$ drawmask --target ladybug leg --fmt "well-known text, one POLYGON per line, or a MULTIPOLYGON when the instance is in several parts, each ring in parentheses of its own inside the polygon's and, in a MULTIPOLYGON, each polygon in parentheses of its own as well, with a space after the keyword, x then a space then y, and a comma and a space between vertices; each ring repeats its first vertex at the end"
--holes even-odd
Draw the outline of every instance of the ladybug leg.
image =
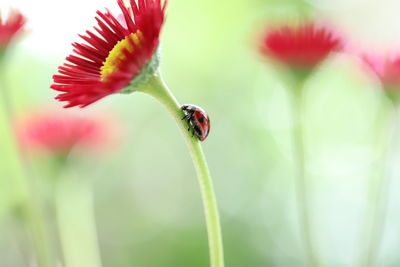
POLYGON ((183 120, 189 117, 187 116, 189 115, 185 115, 184 118, 183 116, 181 120, 183 120))
POLYGON ((194 127, 192 130, 192 139, 194 136, 194 127))
POLYGON ((190 131, 191 126, 190 122, 191 116, 189 115, 187 115, 188 131, 190 131))

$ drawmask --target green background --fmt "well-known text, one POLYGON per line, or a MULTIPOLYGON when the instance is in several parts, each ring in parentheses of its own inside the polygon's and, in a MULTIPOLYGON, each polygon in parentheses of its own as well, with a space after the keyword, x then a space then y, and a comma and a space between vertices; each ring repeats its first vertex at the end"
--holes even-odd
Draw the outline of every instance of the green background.
MULTIPOLYGON (((260 31, 271 22, 293 20, 308 16, 326 20, 339 28, 344 34, 354 33, 354 39, 366 43, 367 37, 381 32, 375 17, 371 18, 372 26, 366 31, 365 19, 375 4, 355 4, 343 10, 338 7, 330 9, 311 1, 213 0, 194 1, 171 0, 167 9, 167 19, 162 35, 161 50, 162 54, 161 73, 180 102, 196 104, 207 110, 211 119, 211 132, 203 146, 214 182, 220 209, 225 247, 226 267, 305 266, 305 251, 298 225, 294 183, 295 173, 291 139, 290 112, 286 84, 280 69, 261 58, 256 49, 260 31)), ((155 100, 146 95, 135 93, 130 95, 113 95, 83 110, 67 111, 89 114, 102 114, 114 118, 121 135, 114 149, 100 156, 73 154, 69 166, 82 179, 88 179, 93 183, 97 226, 104 266, 133 267, 208 267, 208 252, 204 219, 195 172, 182 138, 172 118, 155 100)), ((304 126, 306 134, 307 173, 313 233, 317 244, 317 251, 325 266, 355 266, 361 256, 368 228, 377 180, 381 175, 382 156, 390 105, 381 93, 379 83, 354 56, 335 54, 326 61, 307 82, 305 88, 306 113, 304 126)), ((51 50, 52 38, 50 33, 43 43, 49 47, 49 54, 31 51, 23 38, 9 53, 6 76, 18 114, 45 109, 61 109, 62 104, 52 99, 57 94, 50 89, 51 76, 70 50, 51 50)), ((4 152, 0 162, 0 266, 25 266, 32 258, 27 238, 16 212, 12 175, 12 158, 5 148, 0 150, 4 152)), ((379 258, 380 266, 396 266, 400 265, 399 246, 400 200, 396 191, 400 183, 395 178, 390 191, 390 208, 386 232, 379 258)), ((33 172, 48 194, 56 177, 49 177, 51 164, 44 156, 31 160, 33 172)), ((49 201, 49 221, 54 222, 49 201)), ((35 35, 35 29, 30 29, 27 39, 35 35)), ((390 26, 383 34, 389 36, 390 26)), ((111 0, 104 5, 116 5, 111 0)), ((1 131, 4 146, 5 133, 1 131)))

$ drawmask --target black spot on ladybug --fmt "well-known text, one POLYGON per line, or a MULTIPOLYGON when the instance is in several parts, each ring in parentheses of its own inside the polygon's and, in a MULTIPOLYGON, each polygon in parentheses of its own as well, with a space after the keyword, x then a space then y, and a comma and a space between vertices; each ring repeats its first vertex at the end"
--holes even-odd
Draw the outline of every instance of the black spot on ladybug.
POLYGON ((200 123, 203 123, 204 121, 204 117, 200 117, 199 120, 200 123))

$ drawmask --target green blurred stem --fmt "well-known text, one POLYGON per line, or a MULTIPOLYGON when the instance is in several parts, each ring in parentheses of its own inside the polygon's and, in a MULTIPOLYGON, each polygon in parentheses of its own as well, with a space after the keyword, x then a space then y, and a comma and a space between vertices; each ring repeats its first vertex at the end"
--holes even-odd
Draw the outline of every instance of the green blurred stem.
POLYGON ((11 98, 9 94, 8 88, 5 76, 5 72, 6 68, 5 69, 5 64, 2 60, 3 55, 0 54, 0 91, 2 102, 3 107, 3 111, 6 117, 7 123, 10 126, 12 126, 13 111, 11 106, 11 98))
POLYGON ((3 109, 0 113, 2 117, 1 119, 4 123, 4 127, 7 140, 3 140, 5 147, 2 148, 2 151, 8 151, 8 157, 10 161, 10 168, 12 168, 19 203, 21 205, 23 214, 27 220, 30 233, 31 233, 33 244, 36 254, 37 265, 40 267, 53 267, 55 266, 48 232, 44 213, 42 209, 42 204, 37 194, 35 182, 32 180, 26 165, 19 151, 12 124, 12 109, 4 76, 5 69, 5 65, 0 63, 0 96, 3 109))
POLYGON ((153 76, 146 85, 142 87, 139 91, 149 94, 161 102, 174 118, 185 140, 193 161, 196 170, 201 191, 206 221, 208 235, 210 259, 211 267, 224 267, 223 245, 218 209, 212 181, 204 155, 199 141, 197 137, 192 137, 192 134, 188 132, 186 120, 182 120, 184 114, 180 107, 180 105, 167 86, 159 76, 153 76))
POLYGON ((73 176, 64 174, 58 180, 55 195, 55 201, 59 235, 64 259, 65 267, 101 267, 101 263, 93 206, 93 196, 90 181, 73 176))
MULTIPOLYGON (((4 59, 5 55, 5 51, 6 52, 4 48, 2 48, 4 49, 0 48, 0 65, 1 65, 4 59)), ((0 67, 1 69, 1 66, 0 67)))
POLYGON ((306 165, 305 154, 304 137, 303 118, 304 114, 302 93, 303 89, 303 83, 297 88, 296 88, 291 92, 292 102, 292 135, 294 150, 294 154, 297 166, 297 175, 295 185, 298 209, 300 228, 303 235, 309 266, 320 266, 315 250, 311 230, 308 193, 306 174, 306 165))
POLYGON ((393 181, 393 167, 396 163, 396 150, 400 144, 400 111, 399 106, 395 104, 390 122, 390 126, 388 130, 386 142, 384 150, 384 158, 382 161, 382 174, 378 182, 376 194, 374 198, 372 224, 371 230, 367 244, 367 247, 362 258, 361 267, 369 267, 376 266, 376 260, 380 250, 385 228, 387 217, 390 193, 390 189, 393 181))

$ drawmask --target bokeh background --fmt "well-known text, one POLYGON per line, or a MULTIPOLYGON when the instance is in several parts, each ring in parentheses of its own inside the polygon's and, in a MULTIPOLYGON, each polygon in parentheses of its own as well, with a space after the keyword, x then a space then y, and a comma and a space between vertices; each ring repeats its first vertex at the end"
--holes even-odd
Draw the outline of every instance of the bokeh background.
MULTIPOLYGON (((349 47, 389 50, 400 49, 399 1, 355 0, 201 0, 170 0, 165 27, 162 34, 162 74, 180 102, 197 104, 207 110, 211 118, 212 130, 203 147, 209 163, 220 208, 225 246, 226 266, 232 267, 305 266, 305 254, 297 219, 297 209, 294 186, 295 172, 290 137, 290 118, 288 97, 279 70, 258 56, 257 39, 261 29, 270 22, 298 20, 306 16, 325 21, 336 27, 349 41, 349 47)), ((69 166, 80 178, 93 183, 95 212, 103 265, 123 267, 208 267, 208 252, 204 219, 195 172, 181 136, 173 120, 155 100, 143 94, 136 93, 131 95, 114 95, 82 110, 67 111, 89 114, 102 114, 113 119, 121 135, 114 148, 99 156, 94 155, 71 159, 69 166)), ((382 94, 377 81, 356 58, 343 54, 335 54, 327 61, 306 84, 306 149, 313 232, 316 240, 317 251, 325 266, 356 266, 361 257, 374 199, 372 190, 379 177, 389 104, 382 94)), ((6 73, 14 104, 20 113, 44 109, 61 109, 62 105, 52 98, 57 94, 49 88, 53 75, 71 49, 70 43, 77 40, 77 35, 92 27, 96 10, 106 7, 116 11, 117 6, 114 0, 58 1, 1 0, 1 8, 16 7, 28 16, 28 31, 10 53, 6 73)), ((26 234, 14 211, 13 182, 9 180, 12 159, 3 150, 0 162, 0 266, 9 267, 27 266, 31 256, 26 234)), ((400 228, 400 179, 391 186, 389 217, 377 266, 400 266, 400 228)), ((43 157, 31 159, 32 171, 45 187, 52 182, 50 163, 43 157)))

